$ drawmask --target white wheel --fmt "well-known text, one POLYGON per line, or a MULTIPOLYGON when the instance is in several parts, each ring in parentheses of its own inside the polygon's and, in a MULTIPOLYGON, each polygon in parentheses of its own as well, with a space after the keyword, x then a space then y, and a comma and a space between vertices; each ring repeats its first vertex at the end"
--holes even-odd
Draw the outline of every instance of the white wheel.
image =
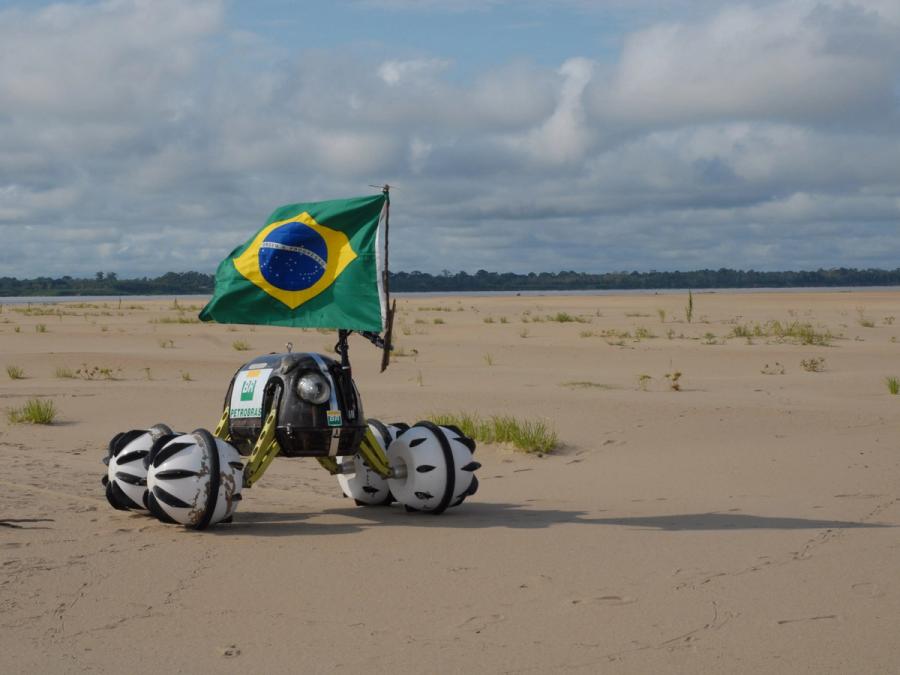
POLYGON ((148 456, 149 464, 147 478, 148 491, 147 504, 150 511, 164 522, 176 522, 195 529, 204 529, 232 516, 241 498, 243 467, 238 451, 229 444, 215 437, 206 429, 198 429, 191 433, 173 437, 148 456))
MULTIPOLYGON (((342 467, 342 472, 337 475, 338 482, 345 496, 353 499, 358 506, 387 505, 394 500, 386 480, 368 466, 361 453, 350 456, 339 456, 335 458, 342 467)), ((375 419, 368 419, 368 426, 384 452, 404 427, 397 425, 386 425, 375 419)))
POLYGON ((118 434, 110 441, 107 456, 103 459, 107 466, 107 472, 102 481, 106 489, 106 497, 112 507, 121 510, 146 510, 147 488, 147 468, 144 460, 151 450, 153 445, 162 438, 172 434, 171 429, 163 424, 158 424, 146 430, 133 430, 118 434))
POLYGON ((391 466, 396 472, 398 477, 388 479, 389 486, 396 499, 409 509, 439 514, 448 508, 459 504, 478 487, 473 473, 481 466, 473 458, 475 443, 454 427, 440 427, 430 422, 421 421, 400 435, 391 443, 387 451, 391 466))

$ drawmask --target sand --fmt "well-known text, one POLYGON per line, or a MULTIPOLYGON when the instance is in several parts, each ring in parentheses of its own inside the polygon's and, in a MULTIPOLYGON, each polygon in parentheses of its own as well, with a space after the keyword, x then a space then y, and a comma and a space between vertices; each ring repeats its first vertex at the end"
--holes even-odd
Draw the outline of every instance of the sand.
POLYGON ((42 316, 7 304, 0 315, 0 366, 18 365, 26 377, 14 381, 0 370, 0 407, 16 407, 32 396, 53 399, 59 419, 49 427, 0 421, 0 649, 3 673, 324 672, 884 673, 900 671, 900 534, 900 397, 889 394, 884 377, 900 373, 900 292, 695 294, 693 322, 685 322, 685 295, 402 299, 397 329, 399 356, 384 375, 378 372, 380 353, 358 336, 351 339, 355 373, 369 417, 414 422, 430 413, 462 411, 541 418, 553 424, 563 445, 549 456, 527 455, 502 446, 479 446, 481 491, 462 506, 438 517, 391 508, 356 508, 312 459, 277 459, 259 484, 247 491, 234 523, 199 533, 108 507, 100 486, 106 442, 117 432, 164 422, 178 429, 215 428, 232 372, 255 354, 284 350, 325 351, 335 340, 329 332, 165 322, 196 315, 197 306, 180 311, 167 301, 37 307, 42 316), (772 334, 768 321, 807 324, 830 344, 807 344, 772 334), (562 311, 579 321, 548 321, 562 311), (821 373, 803 369, 819 357, 821 373))

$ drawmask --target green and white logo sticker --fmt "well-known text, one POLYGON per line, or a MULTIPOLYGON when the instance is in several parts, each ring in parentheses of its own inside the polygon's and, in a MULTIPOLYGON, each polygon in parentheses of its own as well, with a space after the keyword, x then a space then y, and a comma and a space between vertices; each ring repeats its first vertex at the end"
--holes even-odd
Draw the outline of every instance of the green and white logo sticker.
POLYGON ((327 422, 328 426, 333 427, 337 427, 342 426, 342 415, 340 410, 327 410, 327 422))
POLYGON ((232 419, 242 419, 258 417, 262 417, 262 403, 266 383, 272 372, 272 368, 260 368, 241 371, 237 376, 232 391, 229 414, 232 419))

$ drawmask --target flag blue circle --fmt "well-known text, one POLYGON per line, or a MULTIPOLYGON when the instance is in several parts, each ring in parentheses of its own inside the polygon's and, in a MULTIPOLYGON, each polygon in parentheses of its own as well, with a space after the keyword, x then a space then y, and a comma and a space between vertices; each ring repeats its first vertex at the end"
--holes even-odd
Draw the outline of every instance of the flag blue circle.
POLYGON ((324 274, 328 255, 327 245, 322 236, 304 223, 290 222, 277 228, 268 234, 260 245, 258 253, 259 269, 264 279, 273 286, 281 290, 296 291, 308 289, 321 279, 324 274))

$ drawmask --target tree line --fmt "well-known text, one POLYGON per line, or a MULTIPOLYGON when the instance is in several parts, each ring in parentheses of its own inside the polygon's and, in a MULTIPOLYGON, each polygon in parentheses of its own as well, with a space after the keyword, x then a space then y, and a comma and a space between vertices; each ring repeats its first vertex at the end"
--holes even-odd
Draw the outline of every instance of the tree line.
MULTIPOLYGON (((808 271, 782 271, 766 272, 723 268, 688 271, 610 272, 597 274, 569 271, 518 274, 509 272, 502 273, 480 270, 475 273, 445 271, 437 275, 418 271, 390 273, 390 289, 396 292, 551 291, 590 290, 758 288, 865 286, 900 285, 900 268, 892 270, 843 268, 808 271)), ((0 296, 152 295, 203 294, 213 293, 214 275, 195 272, 170 272, 154 278, 120 279, 115 272, 98 272, 91 278, 76 278, 65 276, 59 278, 41 277, 30 279, 0 277, 0 296)))

